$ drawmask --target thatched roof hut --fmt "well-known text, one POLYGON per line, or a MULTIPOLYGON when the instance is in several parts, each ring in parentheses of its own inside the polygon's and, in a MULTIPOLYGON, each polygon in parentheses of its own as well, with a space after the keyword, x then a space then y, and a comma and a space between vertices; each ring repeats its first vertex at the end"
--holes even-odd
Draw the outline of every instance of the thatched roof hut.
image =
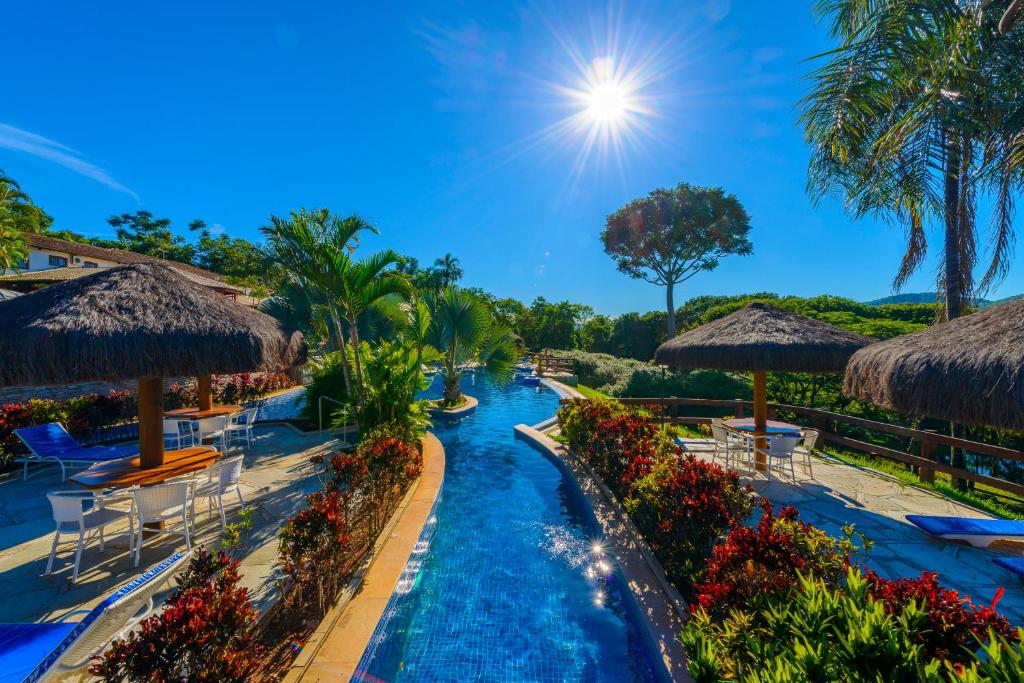
POLYGON ((118 380, 135 378, 278 370, 304 361, 305 345, 301 334, 284 332, 273 318, 238 304, 163 265, 140 263, 104 270, 0 303, 0 386, 74 383, 89 380, 118 380))
POLYGON ((762 303, 752 303, 738 311, 689 331, 662 344, 655 352, 655 363, 686 369, 701 368, 735 371, 798 372, 842 372, 850 356, 859 349, 873 342, 871 338, 846 331, 827 323, 762 303))
POLYGON ((905 413, 943 419, 962 424, 988 425, 1024 431, 1024 300, 1018 300, 990 308, 907 335, 881 342, 854 354, 847 367, 843 389, 844 394, 905 413))

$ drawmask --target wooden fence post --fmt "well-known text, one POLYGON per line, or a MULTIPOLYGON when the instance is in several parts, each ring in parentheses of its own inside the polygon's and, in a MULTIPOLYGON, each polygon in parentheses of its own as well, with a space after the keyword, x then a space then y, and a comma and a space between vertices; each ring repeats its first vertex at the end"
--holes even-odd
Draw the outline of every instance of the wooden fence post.
MULTIPOLYGON (((920 446, 920 457, 927 459, 934 462, 937 457, 937 442, 928 436, 922 436, 920 446)), ((935 470, 925 467, 920 467, 918 474, 922 482, 929 483, 934 482, 935 476, 935 470)), ((933 434, 934 430, 922 430, 933 434)))
POLYGON ((745 416, 744 406, 741 400, 737 400, 736 405, 735 413, 734 417, 739 418, 744 418, 745 416))

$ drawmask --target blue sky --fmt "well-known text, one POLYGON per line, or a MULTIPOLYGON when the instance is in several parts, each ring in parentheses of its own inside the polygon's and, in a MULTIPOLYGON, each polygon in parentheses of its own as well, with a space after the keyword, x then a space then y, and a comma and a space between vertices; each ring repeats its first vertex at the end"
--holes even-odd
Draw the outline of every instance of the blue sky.
MULTIPOLYGON (((6 8, 0 35, 8 60, 0 118, 0 165, 56 218, 56 227, 108 236, 107 216, 143 208, 172 219, 180 230, 197 216, 234 234, 255 239, 269 214, 322 205, 342 214, 361 213, 383 231, 366 249, 389 246, 427 262, 449 250, 459 257, 466 273, 464 283, 528 301, 539 295, 588 303, 604 314, 662 308, 662 290, 618 273, 597 239, 606 215, 657 187, 683 182, 723 186, 741 200, 752 217, 754 256, 727 258, 716 271, 699 275, 676 291, 677 302, 699 294, 769 290, 800 295, 831 293, 863 300, 887 295, 902 252, 902 230, 879 223, 849 220, 835 201, 813 206, 805 192, 807 152, 794 106, 806 89, 807 57, 830 47, 825 31, 811 16, 810 1, 684 0, 661 3, 512 2, 388 3, 300 2, 16 3, 6 8), (634 98, 643 109, 619 138, 620 149, 586 149, 586 131, 564 123, 581 109, 564 90, 580 87, 584 68, 598 58, 642 76, 634 98)), ((905 291, 932 290, 936 263, 931 259, 905 291)), ((1024 292, 1018 267, 991 297, 1024 292)), ((937 254, 942 241, 934 234, 931 253, 937 254)))

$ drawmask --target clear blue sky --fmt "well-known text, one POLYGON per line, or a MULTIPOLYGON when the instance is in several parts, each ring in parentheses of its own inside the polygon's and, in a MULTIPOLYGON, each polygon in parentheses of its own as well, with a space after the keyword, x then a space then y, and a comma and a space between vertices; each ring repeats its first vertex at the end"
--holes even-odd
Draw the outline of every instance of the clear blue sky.
MULTIPOLYGON (((697 0, 616 5, 567 1, 420 3, 256 2, 14 3, 5 8, 0 35, 7 61, 0 111, 0 165, 56 218, 56 227, 108 236, 107 216, 143 208, 172 219, 179 230, 197 216, 234 234, 255 239, 269 214, 320 206, 368 217, 383 230, 366 248, 387 245, 427 262, 449 250, 461 258, 466 284, 528 301, 538 295, 587 303, 604 313, 662 308, 662 290, 619 274, 597 240, 606 215, 654 188, 684 181, 725 187, 739 197, 752 217, 754 256, 728 258, 717 271, 700 275, 677 291, 677 303, 697 294, 769 290, 798 295, 833 293, 863 300, 886 295, 902 251, 903 231, 879 223, 850 221, 833 201, 814 208, 805 193, 806 148, 794 106, 806 88, 804 59, 830 46, 824 30, 811 17, 810 1, 697 0), (601 57, 640 72, 644 82, 633 96, 642 109, 620 139, 620 152, 586 148, 586 131, 558 125, 581 106, 558 89, 580 87, 582 65, 601 57)), ((905 291, 932 290, 936 262, 932 259, 905 291)), ((1019 266, 992 297, 1024 292, 1019 266)), ((931 254, 942 245, 935 234, 931 254)))

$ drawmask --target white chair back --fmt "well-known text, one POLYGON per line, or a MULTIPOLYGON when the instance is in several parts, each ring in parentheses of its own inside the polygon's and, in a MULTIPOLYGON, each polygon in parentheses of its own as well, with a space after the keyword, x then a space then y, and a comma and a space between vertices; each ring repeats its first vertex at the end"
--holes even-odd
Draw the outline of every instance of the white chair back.
POLYGON ((51 505, 54 520, 58 527, 69 523, 77 525, 81 523, 83 519, 83 497, 48 493, 47 497, 51 505))
POLYGON ((813 451, 817 444, 819 437, 819 431, 811 429, 807 429, 803 431, 803 447, 809 451, 813 451))
POLYGON ((178 438, 187 437, 191 438, 193 436, 195 427, 193 422, 189 420, 163 419, 163 432, 165 437, 174 437, 178 438))
POLYGON ((187 504, 190 483, 186 481, 172 483, 135 489, 133 493, 139 515, 143 518, 161 513, 187 504))
POLYGON ((801 441, 803 437, 798 435, 775 435, 770 437, 770 441, 769 452, 772 457, 792 457, 796 447, 801 441))
POLYGON ((225 460, 220 464, 218 473, 219 481, 219 487, 221 491, 226 490, 232 486, 237 484, 242 470, 244 456, 236 456, 225 460))
POLYGON ((728 432, 722 424, 718 423, 712 422, 711 427, 713 435, 714 441, 724 444, 728 442, 728 432))
POLYGON ((255 421, 259 408, 252 408, 234 414, 230 417, 229 426, 251 426, 255 421))

